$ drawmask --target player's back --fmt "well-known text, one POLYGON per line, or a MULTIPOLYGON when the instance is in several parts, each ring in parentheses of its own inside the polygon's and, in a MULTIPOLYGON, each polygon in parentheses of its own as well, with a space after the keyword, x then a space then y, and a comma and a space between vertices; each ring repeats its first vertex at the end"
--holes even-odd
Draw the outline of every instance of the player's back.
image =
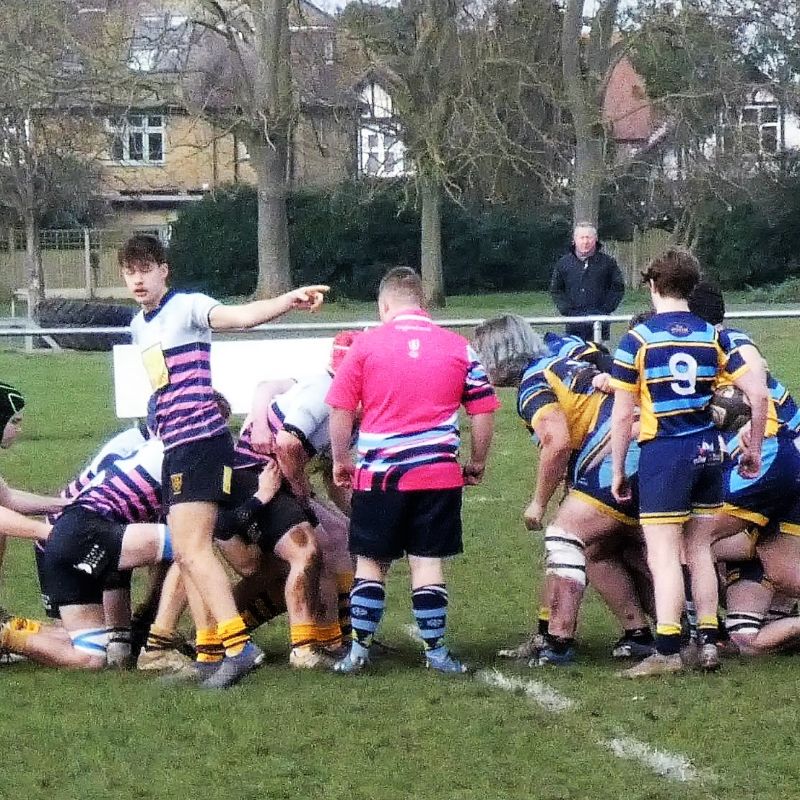
MULTIPOLYGON (((720 375, 725 373, 730 347, 721 343, 722 335, 713 326, 687 311, 659 313, 629 331, 622 339, 615 355, 614 378, 623 387, 638 386, 641 411, 640 441, 661 437, 681 437, 704 431, 712 427, 712 419, 709 407, 714 388, 720 375)), ((743 363, 740 356, 734 366, 737 374, 743 363)))

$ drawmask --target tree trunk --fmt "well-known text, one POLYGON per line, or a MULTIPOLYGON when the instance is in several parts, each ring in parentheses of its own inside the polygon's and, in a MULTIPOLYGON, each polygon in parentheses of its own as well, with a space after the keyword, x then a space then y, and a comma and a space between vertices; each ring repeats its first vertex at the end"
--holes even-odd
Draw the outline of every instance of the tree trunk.
POLYGON ((33 212, 25 212, 24 219, 26 246, 26 270, 28 281, 29 300, 31 313, 35 317, 37 307, 44 297, 45 285, 41 254, 39 222, 33 212))
POLYGON ((588 134, 584 136, 579 135, 576 144, 574 179, 573 212, 574 223, 588 222, 597 227, 599 214, 600 197, 605 169, 602 139, 595 138, 588 134))
POLYGON ((446 306, 442 262, 441 213, 441 193, 439 188, 432 180, 423 178, 421 182, 422 207, 421 220, 421 272, 426 301, 429 307, 440 308, 446 306))
POLYGON ((251 145, 251 159, 257 175, 258 223, 258 280, 255 294, 259 297, 273 297, 292 289, 290 265, 288 222, 286 204, 288 190, 287 183, 287 162, 288 146, 287 137, 273 132, 271 142, 262 141, 251 145))

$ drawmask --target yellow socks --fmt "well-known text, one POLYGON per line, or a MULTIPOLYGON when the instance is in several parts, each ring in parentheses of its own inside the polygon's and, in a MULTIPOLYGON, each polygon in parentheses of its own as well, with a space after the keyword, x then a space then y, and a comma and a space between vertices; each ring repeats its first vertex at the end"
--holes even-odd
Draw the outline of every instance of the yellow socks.
POLYGON ((217 633, 225 650, 225 655, 230 657, 235 656, 242 652, 245 646, 250 640, 245 623, 241 616, 239 615, 225 622, 219 623, 217 627, 217 633))

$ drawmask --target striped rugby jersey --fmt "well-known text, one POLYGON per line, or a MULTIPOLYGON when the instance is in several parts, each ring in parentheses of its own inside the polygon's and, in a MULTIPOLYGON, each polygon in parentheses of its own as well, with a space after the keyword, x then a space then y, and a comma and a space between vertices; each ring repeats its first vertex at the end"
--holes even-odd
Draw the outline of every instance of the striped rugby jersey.
POLYGON ((588 434, 596 425, 601 408, 607 401, 610 405, 611 397, 592 387, 592 379, 599 373, 593 365, 573 359, 551 356, 532 361, 524 370, 517 396, 517 412, 531 432, 533 439, 538 445, 539 441, 534 431, 534 426, 539 416, 545 409, 558 406, 568 418, 571 450, 576 451, 582 446, 588 434))
POLYGON ((588 355, 601 352, 594 342, 588 342, 576 335, 568 334, 563 335, 552 332, 546 332, 544 336, 544 342, 552 355, 561 358, 570 358, 578 360, 583 359, 588 355))
POLYGON ((680 437, 704 431, 713 427, 709 406, 715 388, 720 381, 733 381, 748 369, 740 353, 733 347, 727 334, 687 311, 659 313, 624 334, 615 353, 611 384, 616 389, 637 394, 641 412, 639 442, 661 437, 680 437))
POLYGON ((227 425, 221 415, 213 395, 210 364, 211 334, 209 313, 219 302, 200 293, 179 293, 169 289, 158 308, 148 312, 140 311, 131 322, 132 341, 141 349, 143 363, 155 397, 155 415, 156 433, 167 451, 193 441, 211 438, 227 432, 227 425))
POLYGON ((336 374, 326 400, 330 406, 355 412, 362 404, 363 416, 357 440, 357 465, 354 487, 358 490, 413 490, 457 488, 464 484, 458 459, 460 443, 458 412, 462 404, 469 415, 492 413, 499 407, 498 399, 476 354, 464 337, 436 325, 423 310, 404 310, 382 325, 358 335, 336 374))
MULTIPOLYGON (((282 429, 293 432, 302 443, 309 456, 327 452, 331 449, 328 422, 331 409, 324 400, 333 380, 331 373, 326 370, 296 382, 290 389, 273 398, 268 410, 268 423, 274 435, 282 429)), ((235 450, 235 459, 234 468, 244 468, 263 464, 268 461, 269 457, 254 451, 250 443, 252 423, 249 419, 244 422, 235 450)))
POLYGON ((163 512, 161 483, 164 448, 160 440, 152 439, 143 444, 132 456, 109 463, 80 493, 73 501, 73 505, 80 506, 121 524, 159 521, 163 512))
MULTIPOLYGON (((796 437, 800 432, 800 411, 788 389, 767 370, 767 386, 769 393, 768 415, 765 436, 769 437, 778 434, 796 437)), ((737 348, 743 345, 750 345, 754 347, 760 352, 758 347, 747 333, 738 329, 724 328, 733 347, 737 348)), ((724 385, 721 380, 720 385, 724 385)))

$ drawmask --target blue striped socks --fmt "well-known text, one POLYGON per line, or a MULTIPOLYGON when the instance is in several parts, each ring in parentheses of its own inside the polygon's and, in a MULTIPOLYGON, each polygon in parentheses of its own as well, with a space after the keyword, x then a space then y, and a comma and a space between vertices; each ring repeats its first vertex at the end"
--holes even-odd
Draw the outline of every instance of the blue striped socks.
POLYGON ((448 598, 446 587, 442 584, 433 584, 420 587, 412 591, 412 602, 413 612, 427 653, 442 648, 446 625, 448 598))
POLYGON ((350 610, 352 630, 352 648, 356 655, 365 657, 372 642, 376 630, 381 620, 385 607, 385 588, 383 582, 367 579, 355 578, 350 594, 350 610))

